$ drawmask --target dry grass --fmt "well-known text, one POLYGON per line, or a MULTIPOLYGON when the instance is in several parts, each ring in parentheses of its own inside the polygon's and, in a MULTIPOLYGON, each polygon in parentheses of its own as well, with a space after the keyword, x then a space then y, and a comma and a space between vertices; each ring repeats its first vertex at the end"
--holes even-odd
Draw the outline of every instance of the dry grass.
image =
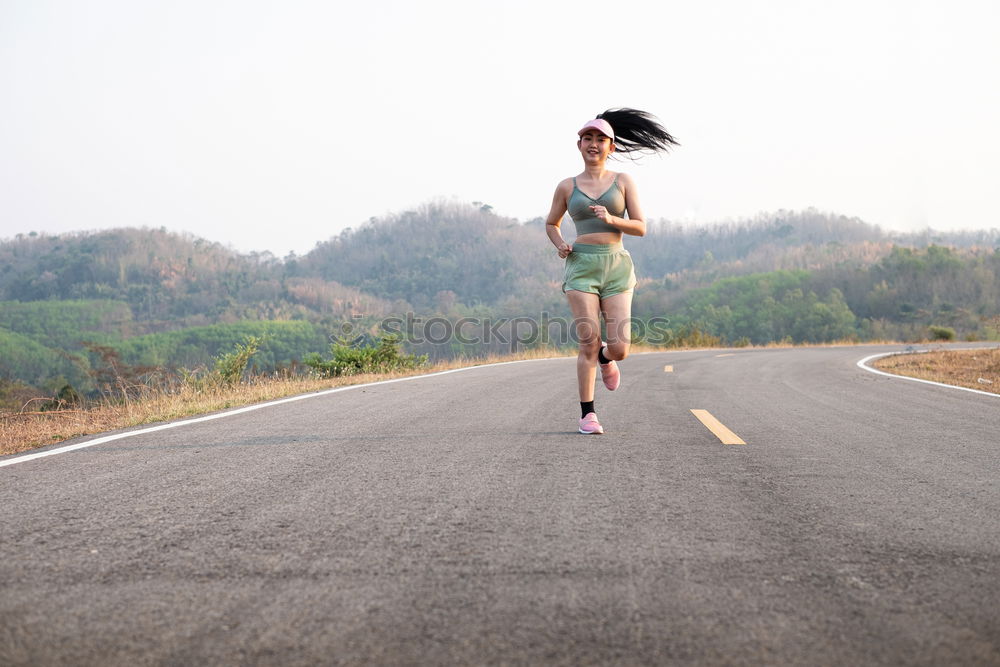
POLYGON ((893 355, 876 360, 872 365, 881 370, 896 374, 1000 394, 1000 348, 987 349, 959 350, 942 350, 923 353, 893 355))
POLYGON ((124 401, 103 401, 85 408, 53 411, 37 411, 37 405, 30 402, 19 412, 0 413, 0 455, 13 454, 76 437, 147 424, 184 418, 320 390, 497 362, 557 356, 567 353, 552 350, 534 350, 522 354, 484 359, 456 360, 412 371, 386 374, 369 374, 326 379, 295 377, 258 377, 244 383, 230 387, 219 385, 198 388, 184 384, 172 392, 153 387, 144 389, 141 398, 124 401))

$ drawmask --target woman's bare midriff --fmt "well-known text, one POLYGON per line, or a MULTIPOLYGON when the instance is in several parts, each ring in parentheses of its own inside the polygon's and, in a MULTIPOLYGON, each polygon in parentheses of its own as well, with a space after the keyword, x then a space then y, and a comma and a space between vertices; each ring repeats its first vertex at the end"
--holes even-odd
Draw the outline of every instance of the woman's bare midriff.
POLYGON ((574 239, 574 243, 579 243, 597 245, 602 245, 620 243, 622 239, 623 234, 619 232, 601 232, 597 233, 584 234, 579 236, 574 239))

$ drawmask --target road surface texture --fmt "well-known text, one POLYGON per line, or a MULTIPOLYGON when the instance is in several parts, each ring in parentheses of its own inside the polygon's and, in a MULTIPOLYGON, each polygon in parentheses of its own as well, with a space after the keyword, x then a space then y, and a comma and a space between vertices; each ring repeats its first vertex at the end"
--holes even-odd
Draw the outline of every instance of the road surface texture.
POLYGON ((612 394, 599 387, 597 401, 606 436, 580 436, 572 358, 515 363, 342 391, 0 467, 0 665, 624 664, 841 665, 1000 665, 1000 398, 880 376, 857 368, 857 360, 889 347, 827 348, 669 352, 633 356, 622 364, 623 386, 612 394), (706 410, 747 444, 726 446, 690 410, 706 410))

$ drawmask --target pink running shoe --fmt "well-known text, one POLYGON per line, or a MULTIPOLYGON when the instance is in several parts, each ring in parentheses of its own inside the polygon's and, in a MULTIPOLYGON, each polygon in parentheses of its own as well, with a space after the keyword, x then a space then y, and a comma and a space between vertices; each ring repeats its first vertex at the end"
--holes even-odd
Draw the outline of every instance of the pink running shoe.
POLYGON ((602 427, 598 421, 595 413, 591 412, 580 420, 579 427, 579 432, 582 434, 603 434, 604 432, 602 427))
MULTIPOLYGON (((620 372, 615 361, 611 360, 606 364, 599 364, 601 371, 602 380, 606 388, 610 391, 616 390, 620 384, 620 372)), ((602 349, 607 350, 607 344, 602 341, 602 349)))

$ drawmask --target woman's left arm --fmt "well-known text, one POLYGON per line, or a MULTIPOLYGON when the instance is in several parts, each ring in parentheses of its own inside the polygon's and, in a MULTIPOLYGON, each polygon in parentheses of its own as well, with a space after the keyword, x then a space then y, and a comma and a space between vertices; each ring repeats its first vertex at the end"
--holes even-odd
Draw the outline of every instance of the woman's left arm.
POLYGON ((646 225, 640 205, 636 186, 631 177, 623 172, 618 175, 618 183, 624 194, 627 218, 610 215, 604 207, 594 207, 596 216, 626 234, 637 236, 644 236, 646 232, 646 225))

